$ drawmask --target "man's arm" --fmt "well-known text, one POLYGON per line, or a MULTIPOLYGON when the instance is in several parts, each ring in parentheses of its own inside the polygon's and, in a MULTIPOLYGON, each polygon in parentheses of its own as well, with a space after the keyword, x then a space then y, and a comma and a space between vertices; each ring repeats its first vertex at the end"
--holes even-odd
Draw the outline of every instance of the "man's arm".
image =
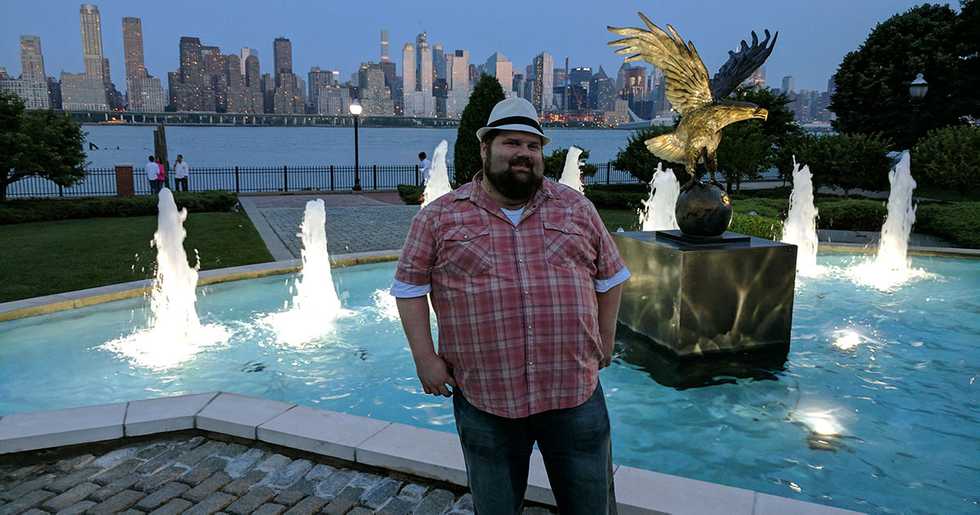
POLYGON ((598 320, 603 352, 603 357, 600 363, 600 368, 604 368, 610 364, 614 348, 615 340, 616 327, 623 287, 622 282, 616 286, 602 293, 596 292, 598 307, 598 320))
POLYGON ((448 397, 452 394, 446 385, 456 387, 455 382, 442 358, 436 354, 431 334, 428 297, 424 296, 409 298, 397 298, 396 303, 415 363, 418 376, 426 394, 438 394, 448 397))

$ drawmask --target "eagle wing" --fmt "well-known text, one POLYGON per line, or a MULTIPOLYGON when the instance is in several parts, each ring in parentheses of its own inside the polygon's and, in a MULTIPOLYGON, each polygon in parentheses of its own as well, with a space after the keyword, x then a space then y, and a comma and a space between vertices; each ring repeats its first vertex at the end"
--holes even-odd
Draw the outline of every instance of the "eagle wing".
POLYGON ((683 115, 699 107, 711 103, 713 99, 705 66, 692 42, 685 43, 683 39, 671 25, 667 25, 667 32, 653 24, 643 13, 638 13, 646 25, 647 29, 607 27, 609 31, 625 37, 621 39, 609 42, 609 46, 618 46, 616 54, 627 55, 626 62, 634 62, 643 60, 663 70, 667 81, 666 97, 676 111, 683 115))
POLYGON ((745 40, 741 40, 739 52, 729 51, 729 58, 711 80, 710 85, 713 98, 720 100, 725 98, 766 61, 773 49, 778 38, 778 32, 773 36, 770 43, 770 31, 764 30, 765 38, 760 44, 757 34, 751 31, 752 45, 748 45, 745 40))

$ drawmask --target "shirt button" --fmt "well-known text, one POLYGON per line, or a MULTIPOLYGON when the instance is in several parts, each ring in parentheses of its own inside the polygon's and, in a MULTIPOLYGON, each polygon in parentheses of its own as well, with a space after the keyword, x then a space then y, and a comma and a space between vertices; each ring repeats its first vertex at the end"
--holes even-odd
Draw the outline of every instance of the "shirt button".
POLYGON ((534 365, 535 364, 531 361, 528 361, 527 364, 529 367, 533 367, 534 365))

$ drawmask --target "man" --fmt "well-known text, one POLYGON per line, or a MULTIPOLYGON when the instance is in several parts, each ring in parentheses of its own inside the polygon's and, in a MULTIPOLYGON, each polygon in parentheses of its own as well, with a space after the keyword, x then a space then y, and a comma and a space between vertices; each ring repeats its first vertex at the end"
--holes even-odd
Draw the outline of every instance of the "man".
POLYGON ((609 421, 597 371, 611 362, 622 284, 630 275, 593 205, 577 191, 543 178, 543 147, 547 142, 531 103, 514 97, 496 104, 485 127, 477 131, 484 166, 471 182, 431 203, 414 218, 398 265, 392 290, 425 393, 451 396, 476 512, 482 515, 521 513, 533 443, 539 444, 560 513, 591 515, 615 513, 609 421), (435 352, 429 322, 429 306, 426 295, 430 293, 438 321, 439 350, 435 352))
POLYGON ((422 180, 422 184, 424 185, 428 183, 431 170, 431 161, 427 159, 427 154, 424 152, 420 152, 418 155, 420 162, 419 166, 421 174, 422 180))
POLYGON ((178 154, 175 163, 175 189, 178 191, 188 191, 189 166, 183 159, 182 155, 178 154))
POLYGON ((159 166, 154 155, 150 155, 148 161, 145 166, 145 174, 150 185, 151 193, 155 195, 159 193, 162 187, 162 181, 159 180, 159 166))

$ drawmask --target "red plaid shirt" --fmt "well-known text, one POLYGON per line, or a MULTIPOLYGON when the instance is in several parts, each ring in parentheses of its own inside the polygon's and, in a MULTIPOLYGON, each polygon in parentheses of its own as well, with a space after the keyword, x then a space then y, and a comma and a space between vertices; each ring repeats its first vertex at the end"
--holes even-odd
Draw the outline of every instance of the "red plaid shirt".
POLYGON ((594 279, 608 279, 625 266, 612 239, 590 201, 576 191, 547 180, 526 207, 519 225, 513 225, 480 185, 482 173, 471 182, 437 199, 415 216, 401 254, 394 279, 413 285, 432 284, 431 298, 438 320, 438 353, 451 366, 454 378, 469 402, 481 410, 506 418, 519 418, 546 411, 579 406, 595 391, 601 347, 594 279))

